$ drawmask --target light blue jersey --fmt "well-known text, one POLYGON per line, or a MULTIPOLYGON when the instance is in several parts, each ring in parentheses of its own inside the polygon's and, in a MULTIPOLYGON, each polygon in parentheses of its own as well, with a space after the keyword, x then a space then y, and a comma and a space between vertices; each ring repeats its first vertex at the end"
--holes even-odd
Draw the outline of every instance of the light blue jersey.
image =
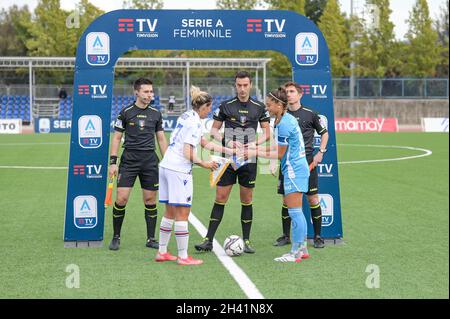
POLYGON ((297 120, 290 113, 285 113, 275 128, 277 141, 279 146, 287 146, 287 149, 281 161, 281 169, 284 176, 285 194, 293 192, 308 192, 309 167, 306 158, 304 140, 297 120))

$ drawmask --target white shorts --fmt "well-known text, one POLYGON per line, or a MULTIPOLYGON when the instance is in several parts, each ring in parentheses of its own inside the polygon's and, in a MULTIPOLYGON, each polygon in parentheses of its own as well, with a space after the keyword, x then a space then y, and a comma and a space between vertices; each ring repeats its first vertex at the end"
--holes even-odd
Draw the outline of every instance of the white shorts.
POLYGON ((159 167, 159 202, 168 204, 174 206, 180 206, 189 207, 192 205, 193 191, 193 184, 192 175, 184 173, 171 170, 163 167, 159 167))

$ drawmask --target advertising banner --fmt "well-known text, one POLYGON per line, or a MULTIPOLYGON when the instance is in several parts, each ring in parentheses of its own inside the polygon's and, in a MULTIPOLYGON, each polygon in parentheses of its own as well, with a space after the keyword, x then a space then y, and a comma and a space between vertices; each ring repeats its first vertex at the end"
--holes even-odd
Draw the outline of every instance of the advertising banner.
POLYGON ((397 118, 335 118, 335 126, 336 132, 399 132, 398 122, 397 118))

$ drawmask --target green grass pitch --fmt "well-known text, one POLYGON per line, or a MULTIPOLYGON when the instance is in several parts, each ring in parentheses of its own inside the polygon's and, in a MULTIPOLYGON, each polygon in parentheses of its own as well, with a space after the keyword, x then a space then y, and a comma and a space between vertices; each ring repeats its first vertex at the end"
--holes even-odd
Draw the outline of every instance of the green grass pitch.
MULTIPOLYGON (((339 134, 337 138, 339 162, 412 156, 422 152, 403 149, 366 147, 362 145, 400 145, 429 149, 434 153, 430 156, 408 160, 360 164, 339 165, 340 184, 343 218, 344 244, 317 250, 311 248, 311 258, 299 264, 281 264, 274 262, 273 258, 285 252, 287 247, 273 247, 272 242, 281 234, 280 197, 276 193, 276 179, 269 175, 258 175, 254 197, 254 220, 252 230, 252 240, 257 252, 253 255, 245 255, 233 259, 249 277, 265 298, 449 298, 449 223, 448 134, 422 133, 381 133, 377 134, 339 134), (378 265, 380 277, 379 288, 370 289, 366 287, 368 265, 378 265)), ((247 298, 244 293, 213 253, 200 255, 206 263, 198 267, 181 267, 174 264, 152 262, 155 251, 145 247, 145 232, 144 211, 138 182, 131 196, 123 228, 121 249, 116 252, 109 251, 107 247, 112 234, 111 208, 107 212, 105 223, 105 240, 102 248, 88 248, 70 249, 63 247, 63 231, 67 174, 67 169, 56 170, 0 168, 0 200, 1 220, 0 243, 1 258, 0 269, 0 298, 247 298), (66 280, 70 274, 70 265, 78 265, 80 273, 80 288, 72 289, 66 288, 66 280)), ((40 166, 61 167, 68 166, 69 134, 0 135, 0 166, 40 166)), ((209 187, 207 170, 194 169, 195 186, 192 212, 207 226, 215 192, 209 187)), ((225 209, 225 215, 216 237, 220 243, 230 234, 241 234, 239 194, 235 188, 225 209)), ((191 224, 189 252, 196 256, 193 246, 202 238, 191 224)), ((163 212, 163 205, 158 205, 158 225, 163 212)), ((175 241, 172 237, 169 249, 175 251, 175 241)))

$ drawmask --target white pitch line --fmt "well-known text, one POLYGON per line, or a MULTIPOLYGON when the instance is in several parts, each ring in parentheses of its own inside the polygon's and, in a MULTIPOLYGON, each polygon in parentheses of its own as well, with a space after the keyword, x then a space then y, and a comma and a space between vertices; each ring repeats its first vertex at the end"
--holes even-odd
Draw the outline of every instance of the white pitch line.
POLYGON ((66 167, 49 167, 31 166, 0 166, 0 169, 34 169, 51 170, 65 170, 68 168, 66 167))
POLYGON ((32 146, 49 145, 68 145, 71 143, 67 142, 46 142, 42 143, 0 143, 0 146, 32 146))
MULTIPOLYGON (((351 164, 372 163, 394 161, 406 160, 424 157, 431 155, 432 151, 427 149, 405 146, 380 145, 349 144, 338 144, 338 146, 350 146, 363 147, 386 148, 391 148, 404 149, 425 152, 422 154, 411 156, 395 158, 381 159, 366 160, 356 161, 344 161, 338 162, 339 165, 346 164, 351 164)), ((60 170, 67 169, 67 167, 44 167, 22 166, 0 166, 0 169, 39 169, 60 170)), ((0 144, 1 145, 5 144, 0 144)))
MULTIPOLYGON (((219 260, 229 272, 232 277, 236 281, 248 298, 253 299, 264 299, 264 297, 255 285, 245 273, 234 261, 231 257, 227 256, 221 245, 214 238, 213 245, 213 251, 219 260)), ((420 151, 424 152, 424 154, 399 158, 385 159, 373 160, 355 161, 339 162, 339 164, 351 164, 375 162, 394 161, 411 159, 423 157, 431 155, 432 151, 420 148, 404 146, 374 145, 350 144, 339 144, 338 146, 376 147, 383 148, 396 148, 420 151)), ((195 227, 197 231, 202 237, 206 237, 207 230, 206 228, 191 211, 189 218, 190 223, 195 227)), ((18 166, 0 166, 0 169, 4 168, 23 169, 43 169, 58 170, 67 169, 67 167, 40 167, 18 166)), ((64 144, 62 143, 48 143, 51 144, 64 144)), ((15 145, 13 144, 0 144, 1 145, 15 145)))
POLYGON ((391 148, 404 149, 424 152, 424 154, 422 154, 411 156, 395 158, 381 159, 368 160, 354 161, 350 161, 338 162, 338 164, 349 164, 372 163, 381 162, 394 161, 405 160, 419 158, 428 156, 432 154, 432 151, 430 150, 420 148, 405 146, 380 145, 374 145, 352 144, 340 144, 337 146, 355 146, 360 147, 391 148))
MULTIPOLYGON (((264 297, 254 284, 246 274, 235 262, 232 258, 227 255, 220 244, 214 238, 213 245, 213 251, 219 260, 224 266, 246 295, 251 299, 265 299, 264 297)), ((196 216, 191 212, 189 216, 189 222, 195 227, 197 231, 202 237, 206 237, 207 229, 196 216)))

